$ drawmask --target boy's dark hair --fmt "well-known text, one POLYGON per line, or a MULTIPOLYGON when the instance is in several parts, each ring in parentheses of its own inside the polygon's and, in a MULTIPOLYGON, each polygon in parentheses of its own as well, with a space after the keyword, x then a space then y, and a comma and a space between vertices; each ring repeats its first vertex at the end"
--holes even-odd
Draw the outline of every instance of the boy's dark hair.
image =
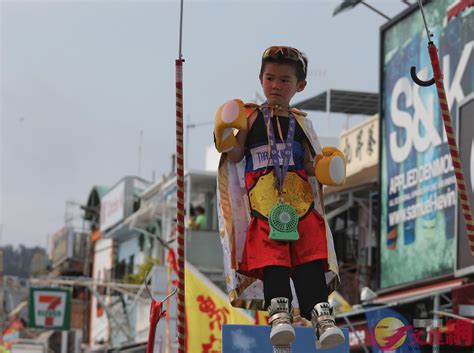
POLYGON ((301 54, 303 59, 305 63, 306 71, 305 69, 300 61, 296 61, 291 59, 286 58, 281 55, 277 55, 269 57, 263 58, 262 57, 261 66, 259 77, 261 78, 264 72, 265 66, 268 63, 272 63, 283 64, 288 65, 295 68, 296 75, 298 83, 299 82, 306 80, 307 74, 308 60, 306 56, 302 53, 301 54))

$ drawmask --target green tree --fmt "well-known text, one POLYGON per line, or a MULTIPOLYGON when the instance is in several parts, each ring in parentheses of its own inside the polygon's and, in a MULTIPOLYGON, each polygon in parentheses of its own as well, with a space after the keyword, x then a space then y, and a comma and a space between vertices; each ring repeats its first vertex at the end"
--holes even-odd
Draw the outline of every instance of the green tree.
POLYGON ((134 284, 143 284, 145 279, 145 275, 149 272, 154 265, 159 265, 161 264, 159 260, 155 258, 150 257, 143 263, 139 265, 138 273, 134 274, 129 273, 124 276, 123 280, 125 283, 134 284))

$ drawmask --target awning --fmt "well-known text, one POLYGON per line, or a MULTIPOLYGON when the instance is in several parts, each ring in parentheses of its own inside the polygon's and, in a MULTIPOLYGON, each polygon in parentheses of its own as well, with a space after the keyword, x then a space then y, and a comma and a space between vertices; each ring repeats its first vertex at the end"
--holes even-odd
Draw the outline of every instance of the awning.
POLYGON ((295 104, 294 107, 302 110, 325 111, 329 111, 333 113, 342 113, 354 115, 373 115, 377 113, 379 109, 378 100, 379 95, 378 93, 330 89, 330 90, 323 92, 316 96, 295 104), (329 93, 329 100, 328 97, 328 91, 329 93))
POLYGON ((403 291, 378 297, 373 300, 373 304, 386 304, 392 302, 397 302, 404 301, 408 300, 413 301, 439 294, 450 292, 454 288, 461 286, 464 282, 464 279, 460 278, 461 279, 455 279, 439 283, 421 287, 403 291))
POLYGON ((142 204, 139 209, 125 220, 123 224, 129 225, 132 227, 145 228, 149 226, 153 222, 157 219, 162 217, 163 211, 163 205, 157 202, 149 201, 149 202, 142 204))
POLYGON ((347 313, 339 314, 335 317, 340 318, 355 316, 364 314, 368 311, 377 310, 388 307, 394 307, 398 305, 409 303, 436 295, 448 293, 453 289, 463 285, 465 279, 459 278, 431 285, 398 292, 391 294, 375 298, 374 300, 370 302, 371 306, 369 307, 363 307, 357 308, 354 305, 355 310, 347 313))
POLYGON ((156 202, 150 201, 141 205, 139 209, 134 213, 128 217, 122 222, 119 223, 114 227, 101 235, 105 238, 113 238, 116 240, 124 240, 136 233, 136 229, 145 229, 151 224, 158 219, 162 217, 163 210, 163 206, 156 202))
POLYGON ((8 312, 8 316, 10 319, 14 317, 19 314, 20 314, 21 311, 28 306, 28 301, 25 300, 25 301, 20 302, 9 314, 8 312))
POLYGON ((43 331, 40 335, 39 333, 38 337, 34 340, 38 342, 47 344, 50 338, 55 332, 54 330, 49 330, 44 332, 43 331))
POLYGON ((104 350, 104 352, 111 353, 117 353, 121 352, 132 353, 145 353, 147 348, 147 342, 137 342, 139 343, 135 343, 125 344, 121 346, 107 349, 108 350, 104 350))

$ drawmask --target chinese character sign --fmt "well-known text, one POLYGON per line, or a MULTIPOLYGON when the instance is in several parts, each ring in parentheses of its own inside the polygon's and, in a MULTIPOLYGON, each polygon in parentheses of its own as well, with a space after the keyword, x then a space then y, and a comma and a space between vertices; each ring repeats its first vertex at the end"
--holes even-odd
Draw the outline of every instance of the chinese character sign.
POLYGON ((379 130, 379 118, 377 114, 351 129, 341 133, 340 138, 340 145, 339 147, 343 152, 346 158, 346 175, 349 177, 367 168, 378 165, 379 146, 378 148, 379 130))

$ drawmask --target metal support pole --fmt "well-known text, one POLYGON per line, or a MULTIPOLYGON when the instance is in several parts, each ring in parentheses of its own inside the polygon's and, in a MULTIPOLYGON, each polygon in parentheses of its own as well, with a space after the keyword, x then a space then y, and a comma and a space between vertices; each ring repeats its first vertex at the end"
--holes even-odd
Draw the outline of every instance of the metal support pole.
POLYGON ((62 331, 61 334, 61 353, 68 353, 68 331, 62 331))
POLYGON ((326 95, 327 95, 326 100, 326 110, 328 126, 328 135, 326 136, 329 136, 330 126, 330 121, 331 103, 331 89, 328 89, 326 95))
MULTIPOLYGON (((434 296, 433 303, 433 309, 434 313, 433 318, 435 324, 439 319, 439 315, 438 315, 440 303, 440 296, 441 295, 437 294, 434 296)), ((439 342, 439 337, 434 338, 433 347, 433 353, 437 353, 440 351, 439 342)), ((434 325, 437 326, 433 329, 437 330, 438 329, 438 325, 434 325)), ((434 336, 435 335, 431 336, 434 337, 434 336)))
POLYGON ((190 129, 195 127, 194 125, 190 123, 190 115, 188 114, 187 113, 185 121, 185 125, 184 134, 185 132, 184 147, 185 151, 184 152, 184 159, 185 157, 184 164, 184 171, 187 172, 189 171, 189 164, 188 160, 189 156, 189 147, 190 129))
POLYGON ((185 199, 186 204, 185 207, 186 215, 185 219, 188 223, 190 219, 191 221, 191 204, 192 206, 191 199, 191 175, 188 170, 188 172, 185 179, 185 194, 186 192, 185 199))
POLYGON ((365 353, 369 353, 368 348, 367 348, 357 332, 356 331, 347 316, 344 316, 344 319, 347 324, 351 330, 354 334, 357 340, 363 349, 365 353))
POLYGON ((370 269, 371 269, 372 263, 372 206, 373 208, 372 199, 372 193, 369 193, 369 211, 368 230, 368 245, 367 243, 368 249, 368 258, 367 263, 370 269))
POLYGON ((392 19, 391 18, 377 9, 363 1, 361 1, 361 4, 365 5, 367 7, 373 11, 380 15, 388 20, 392 19))

